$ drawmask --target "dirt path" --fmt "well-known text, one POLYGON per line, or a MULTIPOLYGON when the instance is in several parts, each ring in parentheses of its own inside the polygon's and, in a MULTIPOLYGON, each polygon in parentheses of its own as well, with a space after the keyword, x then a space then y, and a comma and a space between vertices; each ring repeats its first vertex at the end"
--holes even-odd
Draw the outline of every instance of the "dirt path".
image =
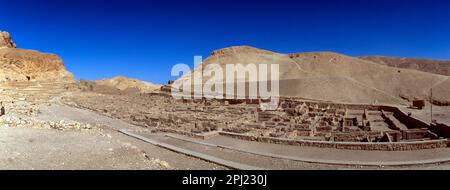
POLYGON ((437 169, 448 168, 450 165, 448 162, 450 154, 450 149, 440 149, 413 151, 368 151, 346 150, 323 148, 305 147, 271 144, 246 141, 220 136, 216 136, 206 140, 201 140, 170 134, 152 134, 138 133, 148 138, 160 142, 165 143, 189 150, 194 151, 239 163, 251 166, 270 169, 390 169, 403 169, 414 168, 418 169, 422 168, 437 169))
POLYGON ((0 169, 71 169, 150 169, 170 169, 169 165, 163 161, 152 158, 146 158, 144 154, 130 145, 119 143, 109 136, 104 135, 98 131, 94 130, 88 131, 61 131, 50 129, 42 129, 22 128, 0 127, 0 169))
MULTIPOLYGON (((53 104, 49 106, 45 105, 40 107, 41 112, 38 116, 39 119, 44 120, 57 120, 76 121, 78 122, 103 125, 99 130, 101 135, 106 136, 110 142, 115 144, 133 149, 139 155, 141 160, 148 160, 162 163, 163 165, 167 165, 170 167, 164 167, 160 168, 154 167, 153 168, 136 166, 127 168, 127 165, 117 164, 119 168, 123 166, 123 169, 226 169, 224 167, 180 154, 161 148, 149 144, 122 134, 115 130, 121 129, 144 130, 144 128, 128 124, 120 120, 107 117, 88 110, 79 109, 57 104, 53 104)), ((89 143, 96 144, 95 138, 91 140, 89 139, 84 139, 85 144, 82 146, 78 146, 78 149, 84 149, 89 150, 90 148, 89 143)), ((118 167, 108 167, 109 165, 103 167, 115 169, 118 167)), ((119 151, 118 155, 125 157, 129 154, 121 155, 119 151)), ((138 162, 135 160, 130 160, 130 162, 138 162)), ((94 152, 97 150, 90 150, 90 152, 94 152)), ((81 154, 79 156, 85 157, 85 155, 81 154)), ((59 143, 64 144, 64 141, 59 143)), ((101 155, 103 153, 97 153, 101 155)))

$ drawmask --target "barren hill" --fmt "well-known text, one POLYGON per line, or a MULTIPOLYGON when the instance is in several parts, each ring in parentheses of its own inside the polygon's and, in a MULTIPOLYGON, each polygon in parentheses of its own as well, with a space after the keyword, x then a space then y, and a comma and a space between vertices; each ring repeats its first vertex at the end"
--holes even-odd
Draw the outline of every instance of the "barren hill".
MULTIPOLYGON (((320 100, 356 103, 371 103, 406 104, 407 100, 420 99, 429 99, 430 88, 434 87, 435 90, 433 100, 439 104, 450 104, 450 93, 446 93, 446 89, 450 86, 450 82, 447 76, 429 73, 408 69, 399 69, 383 65, 370 61, 330 52, 299 53, 293 54, 284 54, 276 53, 247 46, 237 46, 214 51, 211 56, 204 60, 203 65, 214 63, 224 66, 226 64, 240 64, 247 65, 252 63, 257 64, 280 64, 280 95, 320 100)), ((188 73, 176 81, 185 81, 192 75, 188 73)), ((208 72, 204 67, 203 72, 208 72)))
POLYGON ((444 60, 421 59, 413 58, 392 57, 384 56, 368 56, 364 57, 359 57, 362 59, 372 61, 381 64, 393 67, 400 68, 413 69, 431 73, 439 74, 443 75, 450 76, 450 61, 444 60))
POLYGON ((62 81, 67 82, 74 81, 72 74, 65 69, 63 62, 59 57, 53 54, 43 53, 37 51, 31 50, 17 49, 8 32, 0 32, 0 82, 41 81, 62 81))
POLYGON ((110 79, 105 79, 97 80, 94 82, 98 85, 102 85, 119 89, 119 90, 136 89, 144 93, 151 92, 160 88, 162 86, 151 83, 135 79, 127 78, 122 76, 118 76, 110 79))

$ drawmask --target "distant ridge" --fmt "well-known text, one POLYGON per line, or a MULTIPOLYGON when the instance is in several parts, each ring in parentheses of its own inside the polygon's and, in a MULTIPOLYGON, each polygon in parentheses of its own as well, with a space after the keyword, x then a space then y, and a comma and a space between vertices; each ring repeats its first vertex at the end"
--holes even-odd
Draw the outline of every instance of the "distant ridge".
POLYGON ((102 79, 94 81, 97 85, 102 85, 119 89, 119 90, 136 89, 143 93, 153 92, 154 91, 160 89, 161 86, 148 82, 142 81, 137 79, 127 78, 122 76, 118 76, 113 78, 107 79, 102 79))
POLYGON ((407 58, 399 57, 379 56, 368 56, 364 57, 359 57, 362 59, 372 61, 381 64, 389 66, 398 68, 413 69, 426 72, 450 76, 450 60, 437 60, 429 59, 407 58))
MULTIPOLYGON (((437 104, 450 105, 450 94, 447 89, 450 89, 450 81, 447 76, 424 72, 411 69, 396 68, 365 59, 348 56, 332 52, 318 52, 283 54, 277 53, 248 46, 234 46, 214 51, 211 56, 204 60, 203 64, 215 63, 223 66, 226 64, 259 64, 263 63, 280 65, 280 95, 284 96, 342 102, 357 103, 365 103, 402 104, 406 105, 410 101, 416 99, 429 99, 429 94, 431 86, 435 90, 433 98, 433 102, 437 104)), ((177 82, 186 81, 191 76, 191 72, 177 79, 177 82)), ((208 72, 203 68, 204 72, 208 72)), ((256 73, 259 71, 251 71, 256 73)))

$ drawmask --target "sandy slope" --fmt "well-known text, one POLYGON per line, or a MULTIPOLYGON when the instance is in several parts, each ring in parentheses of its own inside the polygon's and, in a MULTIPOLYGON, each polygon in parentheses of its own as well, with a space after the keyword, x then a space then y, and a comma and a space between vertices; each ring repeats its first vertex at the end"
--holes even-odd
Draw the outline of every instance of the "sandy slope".
POLYGON ((98 85, 102 85, 111 87, 116 88, 120 90, 126 90, 130 88, 134 88, 139 90, 141 92, 146 93, 151 92, 160 88, 162 86, 135 79, 128 78, 120 76, 114 78, 97 80, 94 82, 98 85))
MULTIPOLYGON (((434 74, 408 69, 399 69, 365 60, 330 52, 322 52, 291 54, 281 54, 246 46, 237 46, 214 51, 203 63, 203 73, 208 72, 207 65, 213 63, 220 64, 223 68, 225 64, 241 64, 245 65, 252 64, 280 64, 280 96, 293 96, 305 98, 312 98, 322 100, 357 103, 369 103, 406 104, 407 100, 420 99, 428 99, 430 90, 433 85, 436 89, 434 99, 437 103, 446 104, 450 103, 450 94, 443 90, 449 87, 448 77, 442 75, 434 74)), ((192 76, 190 72, 177 80, 177 82, 186 81, 192 76)), ((258 73, 257 69, 251 72, 258 73)), ((193 70, 199 70, 199 67, 193 70)))
POLYGON ((400 68, 413 69, 426 72, 450 76, 450 61, 446 60, 437 60, 427 59, 411 58, 395 57, 383 56, 368 56, 364 57, 359 58, 375 62, 381 64, 393 67, 400 68))

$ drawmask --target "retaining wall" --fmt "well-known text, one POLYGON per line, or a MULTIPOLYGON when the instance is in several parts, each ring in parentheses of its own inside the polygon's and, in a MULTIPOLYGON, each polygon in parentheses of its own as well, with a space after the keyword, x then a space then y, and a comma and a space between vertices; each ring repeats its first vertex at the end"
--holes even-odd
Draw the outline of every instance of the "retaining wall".
POLYGON ((444 124, 436 123, 435 123, 431 125, 429 129, 430 129, 431 132, 435 133, 441 137, 450 138, 450 127, 444 124))
POLYGON ((285 139, 281 138, 265 137, 259 137, 249 136, 244 134, 240 134, 227 132, 219 132, 220 135, 243 140, 260 142, 287 145, 301 146, 305 146, 323 148, 331 148, 342 149, 357 150, 380 151, 398 151, 419 150, 424 149, 445 148, 449 146, 450 142, 448 139, 431 140, 427 141, 407 142, 398 142, 386 143, 382 142, 378 143, 351 142, 337 142, 319 141, 297 140, 285 139))
POLYGON ((394 107, 386 106, 380 106, 380 109, 385 111, 392 112, 394 113, 394 117, 402 123, 409 127, 413 128, 411 129, 425 128, 429 128, 430 126, 429 124, 425 123, 425 122, 410 116, 398 108, 394 107))

